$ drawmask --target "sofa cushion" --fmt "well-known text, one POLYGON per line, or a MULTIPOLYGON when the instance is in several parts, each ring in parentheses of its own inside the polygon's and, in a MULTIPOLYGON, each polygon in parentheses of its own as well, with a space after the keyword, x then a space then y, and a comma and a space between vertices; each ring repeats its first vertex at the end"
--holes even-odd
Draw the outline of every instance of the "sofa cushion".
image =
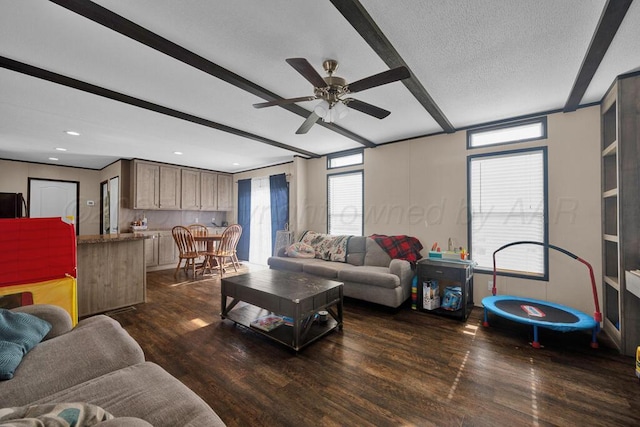
POLYGON ((340 271, 339 271, 337 277, 339 281, 363 283, 369 285, 393 289, 400 286, 400 277, 390 273, 388 267, 364 266, 354 267, 340 271))
POLYGON ((116 417, 134 417, 143 419, 155 427, 167 426, 202 427, 224 426, 223 422, 211 408, 196 394, 159 366, 151 362, 145 362, 118 370, 58 392, 34 403, 54 403, 74 401, 84 401, 101 407, 116 417))
POLYGON ((352 236, 349 240, 348 244, 347 257, 347 263, 358 266, 360 265, 364 265, 364 259, 366 251, 366 237, 362 236, 352 236))
POLYGON ((391 257, 371 238, 367 237, 366 240, 366 253, 364 261, 364 266, 371 266, 388 267, 391 261, 391 257))
POLYGON ((350 264, 346 263, 334 262, 328 261, 324 261, 319 263, 307 264, 303 266, 303 272, 330 279, 334 279, 338 277, 338 272, 339 272, 345 269, 356 268, 350 264))
POLYGON ((25 313, 15 313, 5 309, 0 309, 0 380, 7 380, 13 378, 14 372, 21 362, 24 356, 44 338, 51 329, 51 324, 35 316, 25 313))
POLYGON ((314 258, 310 259, 300 258, 278 257, 270 257, 267 262, 270 267, 274 269, 280 270, 284 270, 296 272, 303 272, 303 265, 314 263, 322 263, 326 261, 314 258))
POLYGON ((22 362, 15 372, 13 379, 0 383, 0 395, 5 406, 23 406, 35 400, 118 369, 145 361, 144 354, 137 342, 114 320, 101 314, 81 321, 72 331, 41 343, 34 348, 23 358, 22 362))

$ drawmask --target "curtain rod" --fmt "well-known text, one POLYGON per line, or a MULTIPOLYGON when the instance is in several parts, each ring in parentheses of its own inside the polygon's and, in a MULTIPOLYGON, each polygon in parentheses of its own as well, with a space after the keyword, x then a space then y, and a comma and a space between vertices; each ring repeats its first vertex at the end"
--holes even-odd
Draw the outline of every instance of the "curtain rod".
MULTIPOLYGON (((286 173, 285 176, 287 180, 288 183, 293 174, 291 173, 286 173)), ((257 177, 247 178, 244 179, 262 178, 266 178, 270 176, 255 176, 257 177)), ((239 180, 234 180, 234 183, 237 184, 239 180)), ((280 174, 275 174, 278 175, 280 174)), ((269 175, 272 176, 274 175, 269 175)))

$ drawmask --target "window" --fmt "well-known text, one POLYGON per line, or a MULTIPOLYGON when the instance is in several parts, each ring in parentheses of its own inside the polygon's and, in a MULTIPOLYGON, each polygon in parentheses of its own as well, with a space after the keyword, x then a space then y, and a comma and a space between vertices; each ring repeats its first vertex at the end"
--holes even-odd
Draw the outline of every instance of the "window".
POLYGON ((546 116, 534 119, 515 121, 499 125, 489 126, 467 131, 467 148, 474 148, 495 145, 544 139, 547 137, 547 123, 546 116))
POLYGON ((363 170, 357 171, 328 175, 327 195, 328 215, 327 221, 328 225, 328 233, 336 235, 363 235, 363 170))
POLYGON ((363 164, 363 150, 355 150, 357 151, 342 152, 344 153, 329 155, 327 158, 327 169, 330 169, 348 166, 363 164))
MULTIPOLYGON (((493 252, 505 244, 517 241, 532 241, 548 243, 547 170, 547 147, 471 156, 468 159, 468 176, 469 242, 471 257, 478 263, 477 270, 493 271, 493 252)), ((499 253, 496 262, 500 274, 548 280, 548 251, 545 247, 537 245, 516 245, 499 253)))

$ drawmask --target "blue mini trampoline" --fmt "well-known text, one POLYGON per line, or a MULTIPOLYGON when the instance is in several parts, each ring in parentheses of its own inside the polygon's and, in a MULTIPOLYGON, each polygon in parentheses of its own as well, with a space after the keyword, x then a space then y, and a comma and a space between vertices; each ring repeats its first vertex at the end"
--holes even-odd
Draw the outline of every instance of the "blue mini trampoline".
POLYGON ((488 311, 513 321, 533 326, 534 339, 531 345, 535 348, 540 348, 538 337, 538 327, 565 332, 580 330, 592 330, 592 338, 591 347, 598 348, 597 335, 600 329, 600 323, 602 319, 597 298, 597 291, 592 267, 589 263, 568 251, 553 245, 547 245, 548 247, 563 253, 585 264, 589 270, 594 298, 595 310, 594 315, 590 316, 578 310, 559 304, 528 298, 513 296, 496 296, 496 253, 511 246, 522 244, 534 244, 544 246, 544 243, 529 241, 519 241, 502 246, 493 253, 493 281, 492 296, 483 298, 482 302, 484 307, 484 326, 489 326, 488 319, 488 311))

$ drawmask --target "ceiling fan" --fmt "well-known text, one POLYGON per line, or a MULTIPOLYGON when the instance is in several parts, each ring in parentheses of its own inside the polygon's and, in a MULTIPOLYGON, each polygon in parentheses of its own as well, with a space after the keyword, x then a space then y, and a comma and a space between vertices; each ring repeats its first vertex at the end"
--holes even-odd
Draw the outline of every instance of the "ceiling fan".
POLYGON ((347 106, 351 108, 380 119, 387 117, 391 112, 354 98, 346 97, 350 94, 397 81, 410 77, 410 72, 406 67, 402 66, 379 73, 348 84, 344 78, 333 75, 338 67, 338 61, 329 58, 323 62, 323 67, 329 76, 323 78, 305 58, 288 58, 287 62, 314 86, 314 95, 287 99, 281 99, 254 104, 254 108, 260 108, 321 99, 321 101, 296 132, 296 134, 306 134, 319 118, 326 122, 332 122, 339 118, 343 118, 348 111, 347 106))

